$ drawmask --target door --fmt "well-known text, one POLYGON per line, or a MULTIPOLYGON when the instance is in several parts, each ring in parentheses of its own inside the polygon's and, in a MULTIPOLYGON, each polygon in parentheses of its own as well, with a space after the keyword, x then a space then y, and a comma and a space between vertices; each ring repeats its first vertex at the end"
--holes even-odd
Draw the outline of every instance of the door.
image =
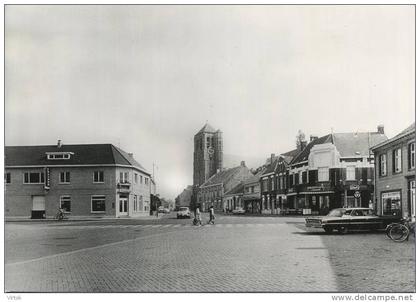
POLYGON ((128 215, 128 198, 120 198, 119 201, 119 211, 120 215, 128 215))
POLYGON ((40 219, 45 218, 45 196, 32 196, 32 202, 33 206, 32 207, 31 218, 34 219, 40 219))

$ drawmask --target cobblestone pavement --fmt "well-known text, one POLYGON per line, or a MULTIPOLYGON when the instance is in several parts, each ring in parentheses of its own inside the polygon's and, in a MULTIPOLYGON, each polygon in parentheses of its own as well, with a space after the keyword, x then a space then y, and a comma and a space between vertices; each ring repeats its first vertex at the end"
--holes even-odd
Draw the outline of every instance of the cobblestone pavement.
POLYGON ((377 292, 414 291, 414 241, 400 244, 392 242, 382 233, 359 233, 342 236, 306 231, 303 225, 303 218, 295 218, 219 216, 216 225, 191 226, 191 220, 179 220, 169 217, 153 221, 127 220, 100 222, 73 222, 34 224, 26 223, 7 223, 5 230, 5 287, 6 291, 23 292, 266 292, 377 292))
MULTIPOLYGON (((5 267, 6 275, 6 290, 21 292, 128 292, 254 292, 273 291, 277 292, 304 291, 336 291, 336 285, 333 273, 328 260, 328 251, 323 248, 320 238, 316 237, 307 238, 297 237, 290 241, 290 235, 295 229, 294 224, 280 223, 249 224, 239 223, 197 226, 174 224, 161 224, 129 227, 135 229, 154 229, 155 233, 149 233, 130 239, 39 258, 14 262, 8 261, 5 267)), ((104 232, 112 229, 108 225, 98 229, 104 232)), ((121 233, 128 229, 116 227, 121 233)), ((69 225, 68 229, 76 227, 69 225)))
POLYGON ((334 270, 339 290, 343 292, 415 292, 415 240, 411 236, 408 241, 400 243, 393 242, 382 232, 370 233, 372 232, 354 232, 343 236, 335 234, 329 235, 324 232, 308 232, 304 226, 298 226, 301 231, 296 233, 305 237, 320 236, 324 245, 328 249, 331 263, 334 270))

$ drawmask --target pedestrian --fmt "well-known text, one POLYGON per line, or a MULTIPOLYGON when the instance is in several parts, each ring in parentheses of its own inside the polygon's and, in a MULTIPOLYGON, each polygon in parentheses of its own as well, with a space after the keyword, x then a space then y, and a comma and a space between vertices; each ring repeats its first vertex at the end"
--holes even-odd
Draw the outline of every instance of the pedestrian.
POLYGON ((201 207, 197 206, 195 212, 195 218, 196 224, 200 223, 198 224, 202 225, 201 218, 200 208, 201 207))
POLYGON ((209 219, 209 224, 212 223, 210 224, 214 224, 215 217, 214 213, 214 209, 213 206, 210 206, 209 210, 209 214, 210 218, 209 219))

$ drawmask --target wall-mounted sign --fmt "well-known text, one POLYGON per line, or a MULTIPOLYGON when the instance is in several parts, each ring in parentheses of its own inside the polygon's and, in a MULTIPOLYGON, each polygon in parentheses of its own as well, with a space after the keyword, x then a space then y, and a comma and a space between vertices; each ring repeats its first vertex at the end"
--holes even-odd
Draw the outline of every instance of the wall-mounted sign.
POLYGON ((45 180, 44 188, 45 190, 49 190, 50 188, 50 169, 48 168, 44 168, 44 172, 45 180))
POLYGON ((318 186, 308 186, 307 189, 309 191, 321 191, 323 188, 324 187, 318 186))
POLYGON ((360 186, 358 185, 350 185, 350 188, 348 189, 353 190, 359 190, 360 188, 360 186))
POLYGON ((360 198, 361 196, 359 191, 355 191, 354 196, 356 198, 360 198))

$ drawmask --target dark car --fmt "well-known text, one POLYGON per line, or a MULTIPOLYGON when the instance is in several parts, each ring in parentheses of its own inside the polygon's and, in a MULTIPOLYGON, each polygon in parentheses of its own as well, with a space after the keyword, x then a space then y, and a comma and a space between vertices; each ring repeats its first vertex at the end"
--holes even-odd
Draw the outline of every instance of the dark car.
POLYGON ((390 223, 398 221, 400 217, 380 217, 375 214, 372 209, 366 208, 339 208, 330 211, 328 215, 323 217, 310 217, 306 218, 306 227, 311 228, 323 228, 328 233, 332 233, 335 229, 341 234, 346 234, 349 230, 362 229, 374 230, 377 229, 384 229, 390 223))

